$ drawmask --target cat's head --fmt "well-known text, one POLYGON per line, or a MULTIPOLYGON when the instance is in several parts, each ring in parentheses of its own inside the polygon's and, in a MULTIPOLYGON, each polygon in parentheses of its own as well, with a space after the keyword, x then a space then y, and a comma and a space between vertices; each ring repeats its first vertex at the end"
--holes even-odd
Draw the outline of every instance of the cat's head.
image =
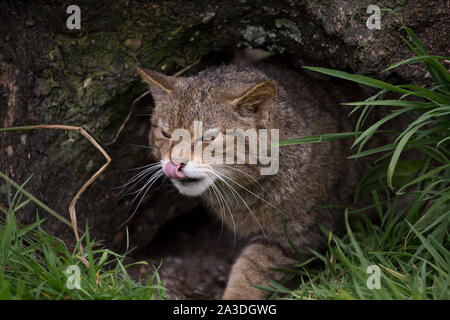
POLYGON ((271 111, 277 96, 277 86, 273 81, 266 79, 264 74, 252 69, 245 71, 230 66, 206 70, 193 77, 172 77, 153 71, 138 67, 138 71, 144 81, 148 83, 154 100, 155 107, 152 113, 151 127, 149 138, 154 155, 161 165, 161 170, 172 182, 180 193, 191 196, 198 196, 214 185, 248 187, 256 182, 261 174, 262 167, 273 166, 268 160, 279 161, 267 147, 274 139, 274 134, 271 130, 271 111), (239 148, 239 138, 245 149, 239 148))

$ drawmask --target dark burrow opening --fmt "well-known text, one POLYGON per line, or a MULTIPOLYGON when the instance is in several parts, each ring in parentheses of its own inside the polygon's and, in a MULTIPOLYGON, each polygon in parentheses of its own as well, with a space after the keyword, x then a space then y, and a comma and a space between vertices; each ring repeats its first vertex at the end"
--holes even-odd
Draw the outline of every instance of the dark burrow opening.
POLYGON ((169 299, 220 299, 224 289, 232 264, 243 247, 245 240, 234 236, 234 233, 224 226, 218 218, 204 207, 201 206, 191 212, 182 215, 166 223, 159 231, 150 244, 137 250, 132 257, 139 261, 146 261, 150 264, 146 266, 133 267, 131 273, 134 278, 148 279, 153 274, 153 266, 157 267, 161 265, 158 271, 159 275, 164 281, 165 287, 169 289, 169 299))

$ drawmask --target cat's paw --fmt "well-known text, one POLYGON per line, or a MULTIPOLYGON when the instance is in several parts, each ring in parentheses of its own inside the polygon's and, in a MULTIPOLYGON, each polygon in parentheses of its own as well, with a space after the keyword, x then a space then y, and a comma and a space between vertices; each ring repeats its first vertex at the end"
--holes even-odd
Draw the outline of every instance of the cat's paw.
POLYGON ((263 290, 253 287, 244 283, 242 283, 236 286, 228 286, 225 291, 222 297, 222 300, 263 300, 267 299, 267 292, 263 290))

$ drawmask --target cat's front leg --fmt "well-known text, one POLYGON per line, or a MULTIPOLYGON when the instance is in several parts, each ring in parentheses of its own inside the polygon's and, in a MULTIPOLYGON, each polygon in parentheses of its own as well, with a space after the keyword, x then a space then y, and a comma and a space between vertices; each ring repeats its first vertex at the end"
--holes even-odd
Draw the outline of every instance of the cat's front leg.
POLYGON ((246 247, 233 266, 231 272, 223 297, 224 300, 230 300, 235 299, 242 300, 246 299, 255 300, 267 299, 268 292, 251 286, 251 284, 262 285, 267 285, 272 280, 280 280, 285 274, 281 272, 277 272, 269 269, 273 267, 287 266, 295 264, 297 261, 290 257, 287 257, 288 253, 287 249, 269 240, 252 242, 248 247, 246 247))

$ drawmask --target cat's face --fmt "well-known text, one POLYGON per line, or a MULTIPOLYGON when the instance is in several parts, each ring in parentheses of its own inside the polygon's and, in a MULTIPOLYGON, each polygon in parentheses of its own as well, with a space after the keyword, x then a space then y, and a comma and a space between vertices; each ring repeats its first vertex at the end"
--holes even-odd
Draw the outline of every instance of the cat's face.
POLYGON ((161 175, 164 174, 183 195, 198 196, 209 189, 231 187, 247 187, 258 181, 261 164, 257 158, 257 149, 250 149, 249 144, 258 143, 259 129, 266 128, 270 120, 270 107, 276 97, 276 87, 271 81, 263 81, 249 85, 245 88, 233 82, 202 76, 187 78, 168 77, 152 71, 138 68, 144 80, 149 83, 155 104, 152 114, 150 137, 150 145, 153 149, 153 154, 159 162, 161 175), (236 135, 242 138, 245 131, 249 134, 257 134, 251 138, 244 138, 243 143, 244 149, 239 149, 236 135))

